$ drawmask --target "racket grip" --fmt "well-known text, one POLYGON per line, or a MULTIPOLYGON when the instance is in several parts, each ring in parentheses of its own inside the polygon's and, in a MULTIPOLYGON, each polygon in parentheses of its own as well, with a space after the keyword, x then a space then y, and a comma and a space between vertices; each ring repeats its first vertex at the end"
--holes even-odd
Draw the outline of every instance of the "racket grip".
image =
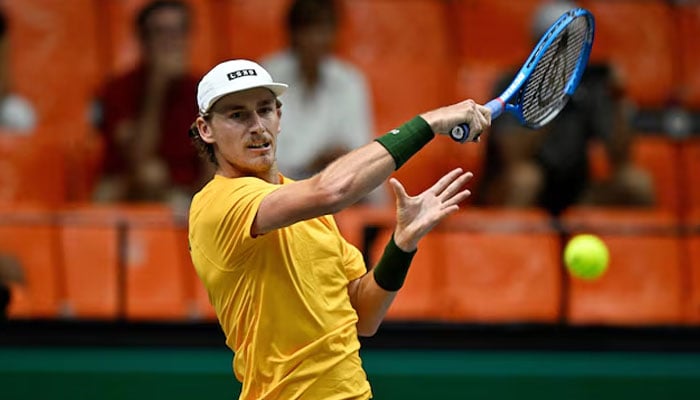
MULTIPOLYGON (((469 128, 468 124, 463 123, 456 126, 450 131, 450 137, 455 141, 460 143, 464 143, 469 137, 470 128, 469 128)), ((491 111, 491 118, 492 120, 498 117, 502 113, 503 109, 502 102, 498 99, 494 99, 483 105, 491 111)), ((480 135, 476 135, 471 141, 473 142, 477 142, 480 135)))

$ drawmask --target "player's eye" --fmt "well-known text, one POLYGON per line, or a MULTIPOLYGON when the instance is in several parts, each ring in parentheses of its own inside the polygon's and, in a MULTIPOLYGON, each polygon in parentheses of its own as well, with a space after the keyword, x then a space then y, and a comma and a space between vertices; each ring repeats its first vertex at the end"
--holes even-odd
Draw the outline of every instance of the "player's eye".
POLYGON ((244 121, 245 120, 249 117, 249 113, 245 111, 236 111, 231 113, 230 112, 229 118, 240 121, 244 121))

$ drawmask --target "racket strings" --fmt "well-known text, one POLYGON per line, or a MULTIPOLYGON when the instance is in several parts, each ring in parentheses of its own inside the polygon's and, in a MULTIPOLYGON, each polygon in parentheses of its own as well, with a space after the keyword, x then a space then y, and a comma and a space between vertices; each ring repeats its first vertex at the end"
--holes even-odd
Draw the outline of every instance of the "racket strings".
POLYGON ((590 27, 585 17, 580 17, 573 20, 553 41, 535 67, 533 73, 524 87, 521 100, 523 116, 527 125, 536 128, 545 124, 559 112, 565 105, 568 99, 566 90, 578 66, 590 27))

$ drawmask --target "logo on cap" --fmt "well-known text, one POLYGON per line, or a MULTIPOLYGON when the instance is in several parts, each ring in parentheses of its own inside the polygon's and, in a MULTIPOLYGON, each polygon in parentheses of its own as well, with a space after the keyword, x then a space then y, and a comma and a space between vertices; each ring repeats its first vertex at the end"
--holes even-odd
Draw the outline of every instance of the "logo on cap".
POLYGON ((254 69, 241 69, 243 70, 238 70, 227 74, 228 79, 231 81, 238 78, 246 76, 257 76, 257 71, 254 69))

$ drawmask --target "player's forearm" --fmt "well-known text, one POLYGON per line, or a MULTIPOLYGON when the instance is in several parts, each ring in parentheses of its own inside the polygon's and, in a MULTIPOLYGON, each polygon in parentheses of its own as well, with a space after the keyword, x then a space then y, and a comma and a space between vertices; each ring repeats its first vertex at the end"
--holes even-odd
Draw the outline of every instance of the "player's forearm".
POLYGON ((353 204, 364 197, 387 179, 395 169, 395 164, 393 159, 386 149, 378 143, 372 142, 339 158, 329 165, 314 178, 321 189, 329 194, 328 201, 329 212, 335 212, 353 204))
POLYGON ((396 291, 388 291, 381 288, 376 282, 372 273, 368 273, 354 283, 354 286, 350 293, 351 301, 358 315, 357 329, 360 336, 370 336, 374 335, 381 324, 389 308, 397 293, 396 291))
POLYGON ((338 159, 318 175, 317 180, 319 191, 331 193, 332 207, 330 212, 336 212, 361 199, 387 179, 393 171, 399 168, 432 139, 435 135, 431 126, 423 117, 416 117, 399 127, 380 137, 375 141, 338 159))
POLYGON ((382 183, 394 169, 393 159, 379 143, 371 143, 338 159, 321 172, 309 179, 282 186, 265 197, 261 203, 251 231, 252 234, 259 235, 305 220, 335 213, 356 202, 382 183))
POLYGON ((358 334, 369 337, 375 333, 385 316, 397 292, 403 285, 415 251, 407 252, 398 247, 392 236, 384 251, 383 255, 372 271, 350 285, 350 291, 351 302, 358 314, 358 334))

